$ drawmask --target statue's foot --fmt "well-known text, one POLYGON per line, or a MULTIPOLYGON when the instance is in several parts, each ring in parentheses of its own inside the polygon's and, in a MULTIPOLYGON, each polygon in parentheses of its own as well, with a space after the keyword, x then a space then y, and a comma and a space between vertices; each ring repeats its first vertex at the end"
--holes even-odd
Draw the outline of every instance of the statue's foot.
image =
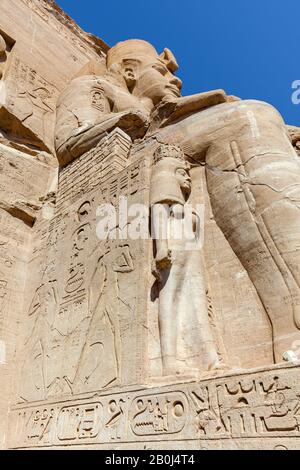
POLYGON ((209 368, 209 371, 219 371, 228 370, 230 369, 228 365, 221 360, 222 361, 218 360, 212 364, 209 368))
POLYGON ((163 368, 163 375, 164 377, 171 376, 181 378, 179 377, 192 376, 198 376, 201 372, 201 370, 197 368, 194 368, 172 365, 168 367, 167 366, 163 368))
POLYGON ((282 356, 283 360, 287 362, 294 363, 299 362, 300 359, 298 354, 294 353, 296 352, 292 350, 288 350, 284 352, 282 356))
POLYGON ((197 368, 186 368, 176 372, 177 375, 188 376, 198 376, 203 372, 199 369, 197 368))

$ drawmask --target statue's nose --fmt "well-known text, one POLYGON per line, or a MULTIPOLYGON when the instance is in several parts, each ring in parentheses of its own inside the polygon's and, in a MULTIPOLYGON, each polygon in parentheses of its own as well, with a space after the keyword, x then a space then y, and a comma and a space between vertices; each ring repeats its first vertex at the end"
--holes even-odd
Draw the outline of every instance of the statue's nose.
POLYGON ((180 91, 182 87, 182 82, 178 77, 174 76, 170 81, 171 84, 176 86, 180 91))

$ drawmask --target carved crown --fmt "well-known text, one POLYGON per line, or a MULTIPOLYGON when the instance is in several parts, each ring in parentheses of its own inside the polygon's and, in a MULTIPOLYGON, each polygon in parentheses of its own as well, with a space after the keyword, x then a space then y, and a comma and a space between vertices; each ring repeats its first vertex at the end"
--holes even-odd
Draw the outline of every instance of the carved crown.
POLYGON ((184 153, 183 153, 182 149, 178 146, 167 144, 161 144, 156 150, 153 157, 154 157, 154 162, 155 164, 159 162, 161 160, 165 158, 170 158, 177 159, 181 161, 185 161, 184 153))

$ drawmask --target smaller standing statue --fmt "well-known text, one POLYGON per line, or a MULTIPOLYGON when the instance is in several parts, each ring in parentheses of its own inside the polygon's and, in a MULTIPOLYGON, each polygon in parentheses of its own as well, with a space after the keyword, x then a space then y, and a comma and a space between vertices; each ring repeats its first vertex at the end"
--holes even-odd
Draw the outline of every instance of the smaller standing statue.
POLYGON ((162 145, 155 151, 150 193, 150 203, 152 207, 152 234, 155 241, 155 264, 153 272, 157 279, 159 290, 159 325, 162 361, 162 375, 191 374, 203 372, 220 366, 216 347, 209 322, 206 298, 204 271, 201 255, 201 251, 197 242, 199 238, 199 220, 191 205, 187 203, 191 190, 191 180, 189 174, 190 165, 185 159, 183 153, 179 147, 171 145, 162 145))

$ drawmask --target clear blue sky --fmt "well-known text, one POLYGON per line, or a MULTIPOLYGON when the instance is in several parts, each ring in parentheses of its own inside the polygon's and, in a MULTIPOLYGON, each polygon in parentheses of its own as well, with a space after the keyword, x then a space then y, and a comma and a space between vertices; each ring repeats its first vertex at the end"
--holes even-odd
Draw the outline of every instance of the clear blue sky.
POLYGON ((300 104, 296 105, 291 102, 291 83, 295 80, 300 80, 300 0, 124 0, 57 0, 57 2, 83 29, 100 37, 111 46, 122 39, 139 38, 150 41, 160 53, 164 47, 169 47, 174 53, 180 66, 178 74, 183 81, 183 95, 224 87, 228 94, 234 94, 243 98, 254 98, 270 102, 279 109, 287 123, 300 126, 300 104))

